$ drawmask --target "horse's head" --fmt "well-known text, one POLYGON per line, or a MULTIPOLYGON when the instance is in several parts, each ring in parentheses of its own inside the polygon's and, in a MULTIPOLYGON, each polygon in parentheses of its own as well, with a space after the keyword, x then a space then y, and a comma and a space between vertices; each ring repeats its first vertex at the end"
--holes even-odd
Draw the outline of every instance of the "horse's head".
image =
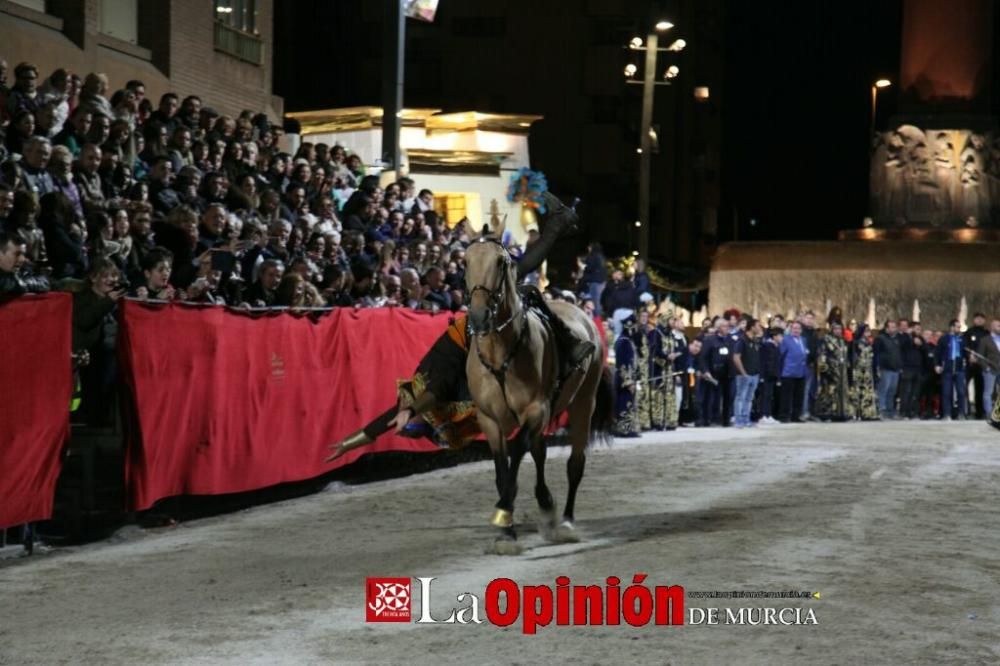
POLYGON ((472 242, 466 251, 466 269, 465 276, 467 292, 469 297, 468 322, 473 333, 484 336, 494 331, 497 324, 497 315, 501 305, 516 297, 516 282, 514 276, 514 263, 509 253, 496 236, 492 235, 487 225, 480 236, 472 242))

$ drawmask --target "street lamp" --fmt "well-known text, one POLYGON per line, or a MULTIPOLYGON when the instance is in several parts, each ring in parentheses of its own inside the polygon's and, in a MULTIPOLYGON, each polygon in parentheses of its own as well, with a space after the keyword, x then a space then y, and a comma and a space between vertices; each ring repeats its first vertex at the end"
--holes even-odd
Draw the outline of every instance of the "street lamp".
POLYGON ((643 94, 640 139, 640 147, 636 149, 640 157, 640 171, 638 219, 635 226, 639 228, 639 254, 645 258, 649 257, 650 201, 650 161, 653 139, 656 135, 652 128, 653 96, 656 85, 671 85, 673 79, 679 75, 679 68, 672 64, 664 73, 661 80, 657 81, 657 57, 659 52, 679 53, 687 46, 686 41, 678 38, 667 48, 658 47, 659 32, 666 32, 675 26, 667 20, 660 20, 655 25, 655 31, 648 32, 644 45, 641 37, 633 37, 626 48, 645 52, 645 65, 642 80, 634 80, 638 69, 632 64, 626 65, 625 74, 628 84, 643 84, 643 94))
POLYGON ((871 121, 870 132, 869 136, 873 138, 875 131, 875 126, 877 102, 877 93, 881 90, 891 86, 891 81, 887 79, 883 78, 875 81, 871 87, 872 102, 871 121))

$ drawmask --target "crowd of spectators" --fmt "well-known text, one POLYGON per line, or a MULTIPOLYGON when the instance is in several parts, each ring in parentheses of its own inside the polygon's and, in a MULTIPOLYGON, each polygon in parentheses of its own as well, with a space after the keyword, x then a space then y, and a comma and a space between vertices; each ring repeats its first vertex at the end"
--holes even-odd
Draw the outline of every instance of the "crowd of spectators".
MULTIPOLYGON (((997 376, 1000 372, 1000 318, 989 321, 983 313, 976 313, 965 331, 958 320, 951 321, 947 330, 925 330, 919 321, 887 320, 878 332, 853 320, 845 322, 840 308, 833 308, 822 325, 810 310, 789 321, 777 314, 765 322, 734 310, 704 320, 698 333, 688 337, 682 324, 669 314, 656 319, 654 303, 649 305, 650 317, 640 307, 639 327, 622 332, 630 368, 619 362, 616 371, 628 375, 629 381, 618 382, 634 393, 656 392, 656 385, 645 387, 635 378, 656 375, 654 363, 665 357, 656 346, 672 338, 668 360, 673 374, 668 390, 676 392, 676 424, 696 426, 749 426, 790 422, 918 419, 963 420, 970 418, 996 420, 997 376)), ((650 423, 650 416, 637 413, 651 404, 637 397, 626 406, 637 414, 628 418, 630 423, 650 423)))
MULTIPOLYGON (((113 93, 104 74, 87 74, 82 80, 60 68, 42 81, 35 66, 23 62, 14 68, 14 85, 8 88, 5 67, 0 70, 0 226, 11 238, 23 240, 24 252, 16 272, 19 277, 45 277, 55 282, 102 281, 98 270, 119 271, 110 297, 129 296, 257 307, 309 307, 395 304, 454 310, 463 303, 464 227, 449 228, 433 209, 433 194, 404 177, 381 188, 378 176, 366 174, 363 160, 340 145, 302 143, 294 155, 280 151, 282 126, 250 110, 235 117, 217 113, 198 97, 165 93, 154 108, 141 81, 131 80, 113 93)), ((37 289, 38 281, 23 284, 37 289)))

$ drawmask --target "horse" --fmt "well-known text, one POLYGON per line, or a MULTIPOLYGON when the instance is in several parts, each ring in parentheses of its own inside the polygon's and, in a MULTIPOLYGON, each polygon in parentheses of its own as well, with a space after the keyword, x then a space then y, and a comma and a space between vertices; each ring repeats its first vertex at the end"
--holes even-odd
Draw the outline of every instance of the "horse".
POLYGON ((527 449, 531 453, 537 471, 535 495, 541 514, 540 530, 548 541, 579 542, 574 515, 575 499, 584 471, 587 445, 594 440, 609 439, 613 420, 613 401, 610 377, 603 364, 601 334, 592 319, 582 310, 566 302, 552 302, 549 307, 572 331, 589 339, 596 349, 589 360, 565 378, 560 378, 560 358, 553 334, 541 314, 525 306, 518 290, 515 261, 501 242, 503 227, 492 231, 485 224, 480 235, 467 247, 465 280, 469 297, 467 318, 470 336, 470 350, 466 364, 469 391, 477 409, 478 423, 487 440, 493 457, 499 497, 490 523, 501 531, 493 544, 498 554, 519 554, 513 515, 519 465, 527 449), (571 453, 567 463, 568 491, 561 522, 557 523, 555 501, 545 482, 546 446, 544 428, 564 411, 568 412, 571 453), (509 442, 507 438, 518 427, 518 436, 509 442))

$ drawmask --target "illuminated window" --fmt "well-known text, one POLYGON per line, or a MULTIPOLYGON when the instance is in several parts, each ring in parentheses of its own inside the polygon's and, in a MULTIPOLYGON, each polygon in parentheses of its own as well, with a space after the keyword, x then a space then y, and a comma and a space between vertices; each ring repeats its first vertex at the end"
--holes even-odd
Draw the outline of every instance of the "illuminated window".
POLYGON ((226 26, 245 33, 258 35, 256 0, 215 0, 215 19, 226 26))
POLYGON ((481 198, 479 193, 447 193, 435 192, 433 208, 436 213, 445 220, 448 227, 453 228, 467 216, 474 229, 482 225, 482 213, 481 198))
POLYGON ((263 43, 259 36, 258 25, 258 13, 256 0, 214 0, 214 45, 215 49, 256 65, 262 65, 263 43))

